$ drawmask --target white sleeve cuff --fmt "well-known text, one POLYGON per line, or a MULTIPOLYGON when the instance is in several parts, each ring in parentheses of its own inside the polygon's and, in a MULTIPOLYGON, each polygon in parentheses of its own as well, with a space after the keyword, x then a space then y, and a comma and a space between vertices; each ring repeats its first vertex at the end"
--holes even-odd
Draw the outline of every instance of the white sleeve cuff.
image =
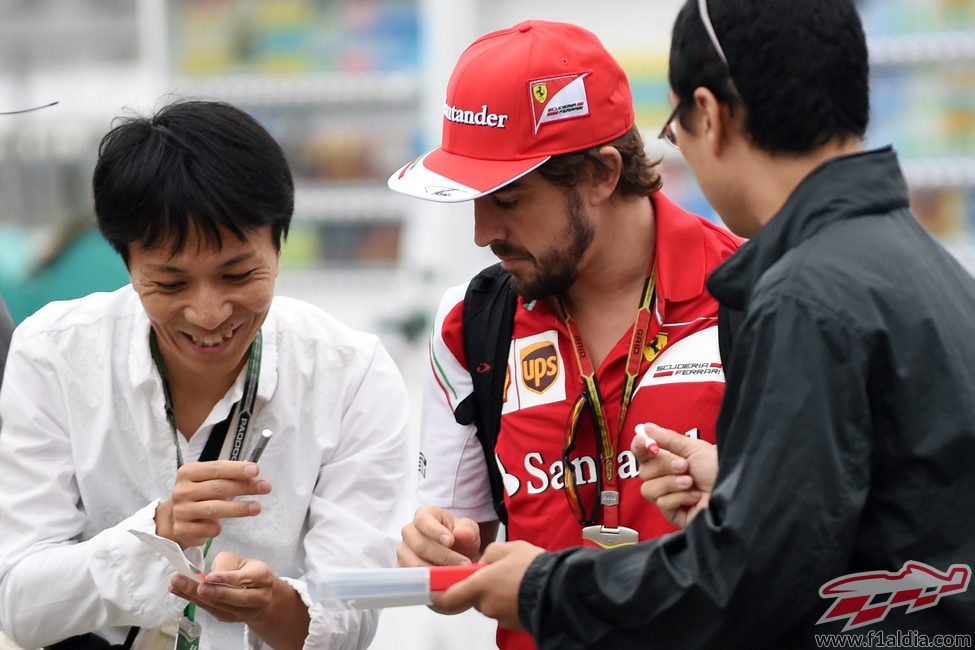
MULTIPOLYGON (((285 577, 280 578, 295 589, 308 609, 310 618, 309 633, 304 642, 303 650, 358 650, 366 648, 372 640, 378 626, 379 610, 327 610, 312 601, 308 592, 307 585, 303 581, 285 577)), ((245 650, 260 650, 264 645, 263 641, 247 627, 245 634, 245 650)))
POLYGON ((133 529, 155 534, 155 514, 159 501, 155 500, 115 526, 103 531, 90 540, 92 544, 90 556, 91 574, 96 583, 97 590, 108 600, 115 603, 121 609, 134 609, 133 613, 137 615, 141 626, 154 627, 181 613, 186 602, 169 592, 170 579, 174 572, 170 563, 127 531, 133 529))

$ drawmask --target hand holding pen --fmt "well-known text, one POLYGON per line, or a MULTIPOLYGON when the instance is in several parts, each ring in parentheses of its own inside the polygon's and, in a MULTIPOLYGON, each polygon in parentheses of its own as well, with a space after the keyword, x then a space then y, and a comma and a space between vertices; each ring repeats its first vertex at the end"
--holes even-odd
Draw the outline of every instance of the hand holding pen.
POLYGON ((271 492, 271 482, 259 477, 259 468, 256 463, 271 437, 271 432, 265 428, 247 462, 221 460, 206 462, 187 463, 178 470, 171 498, 158 505, 155 518, 157 534, 175 541, 183 548, 207 544, 210 539, 219 535, 222 529, 221 519, 251 517, 261 513, 261 505, 258 501, 236 498, 257 495, 263 495, 271 492))
POLYGON ((639 477, 643 482, 641 492, 645 499, 657 505, 663 515, 674 525, 683 528, 697 512, 706 507, 715 481, 718 466, 717 447, 696 437, 696 429, 683 434, 649 423, 636 425, 631 450, 640 464, 639 477))

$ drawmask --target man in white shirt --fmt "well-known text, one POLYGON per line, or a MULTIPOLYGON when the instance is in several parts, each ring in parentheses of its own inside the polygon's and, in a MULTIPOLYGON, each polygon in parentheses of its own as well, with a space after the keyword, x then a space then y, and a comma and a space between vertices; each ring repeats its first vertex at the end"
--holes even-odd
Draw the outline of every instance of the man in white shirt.
POLYGON ((310 602, 306 576, 322 567, 379 567, 393 564, 396 508, 403 483, 407 397, 400 374, 376 337, 352 331, 312 305, 273 295, 281 239, 286 235, 293 208, 293 182, 280 148, 253 118, 225 103, 180 101, 149 118, 126 120, 103 139, 93 182, 98 227, 127 263, 133 283, 115 292, 47 305, 15 330, 0 405, 4 425, 0 449, 0 627, 21 646, 38 647, 69 639, 67 647, 82 647, 74 637, 95 633, 116 644, 133 640, 132 627, 172 633, 174 625, 200 629, 201 647, 362 648, 373 638, 377 611, 325 611, 310 602), (172 540, 206 573, 201 584, 179 575, 130 529, 172 540), (245 461, 263 428, 274 432, 259 465, 245 461))

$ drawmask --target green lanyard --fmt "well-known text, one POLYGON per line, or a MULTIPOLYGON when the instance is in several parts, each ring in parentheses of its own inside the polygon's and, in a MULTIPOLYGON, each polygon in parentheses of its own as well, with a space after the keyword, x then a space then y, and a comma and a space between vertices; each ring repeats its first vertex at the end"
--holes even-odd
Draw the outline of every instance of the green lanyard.
MULTIPOLYGON (((233 407, 229 416, 228 431, 232 428, 234 432, 233 442, 228 460, 239 460, 254 409, 260 372, 262 353, 262 334, 260 329, 250 347, 243 396, 233 407)), ((184 464, 179 444, 177 427, 168 377, 154 330, 150 330, 150 350, 161 376, 164 394, 166 418, 173 436, 177 459, 177 470, 184 464)), ((191 621, 195 620, 196 607, 195 603, 189 603, 184 610, 184 615, 191 621)), ((206 542, 203 552, 204 560, 212 543, 212 538, 206 542)))
MULTIPOLYGON (((229 455, 229 460, 238 460, 254 409, 260 372, 262 352, 262 334, 260 329, 250 347, 243 397, 233 407, 230 417, 230 426, 234 428, 234 442, 229 455)), ((154 331, 150 332, 150 346, 152 355, 161 376, 164 393, 166 418, 173 436, 177 457, 177 470, 184 464, 178 440, 178 433, 168 376, 158 345, 154 331)))

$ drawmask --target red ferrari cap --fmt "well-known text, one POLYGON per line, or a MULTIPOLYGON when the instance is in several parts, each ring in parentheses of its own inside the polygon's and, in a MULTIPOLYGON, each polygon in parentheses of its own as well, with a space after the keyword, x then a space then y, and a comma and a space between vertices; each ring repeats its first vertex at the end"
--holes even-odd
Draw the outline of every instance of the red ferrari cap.
POLYGON ((609 142, 627 132, 635 124, 632 96, 626 74, 593 33, 572 24, 546 21, 525 21, 512 27, 483 35, 467 48, 458 61, 449 80, 443 108, 442 145, 406 164, 389 178, 388 186, 395 191, 438 202, 461 202, 489 194, 535 169, 554 155, 578 151, 609 142))

